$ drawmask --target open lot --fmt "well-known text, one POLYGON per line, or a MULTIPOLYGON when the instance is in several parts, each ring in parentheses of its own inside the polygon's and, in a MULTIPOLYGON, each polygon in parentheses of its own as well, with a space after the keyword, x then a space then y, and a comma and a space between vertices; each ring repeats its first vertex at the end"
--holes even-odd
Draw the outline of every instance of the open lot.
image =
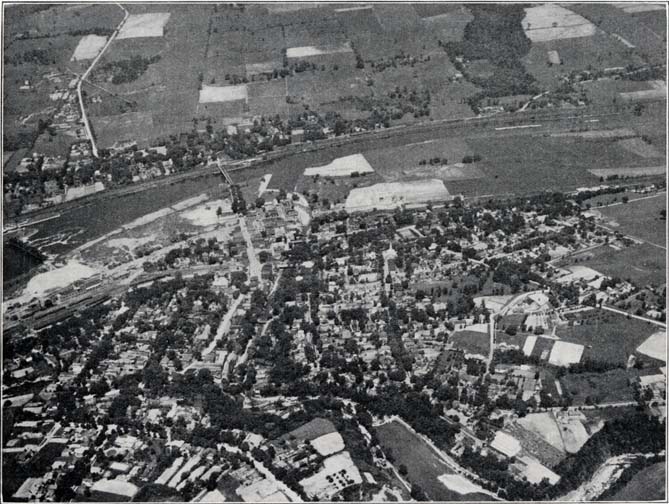
POLYGON ((587 373, 567 374, 559 380, 564 393, 568 393, 572 396, 574 405, 578 406, 592 403, 633 401, 633 390, 630 384, 630 377, 627 372, 621 369, 616 369, 603 373, 587 373))
POLYGON ((472 331, 468 330, 454 332, 449 338, 448 341, 453 344, 455 348, 464 350, 466 354, 477 354, 487 357, 489 352, 490 344, 489 332, 472 331))
POLYGON ((477 493, 464 495, 448 489, 438 478, 444 474, 452 474, 453 472, 422 439, 414 434, 398 422, 393 421, 380 426, 375 429, 381 445, 386 451, 391 450, 398 467, 401 463, 408 468, 408 478, 413 482, 420 485, 431 500, 450 501, 475 500, 490 500, 486 495, 477 493))

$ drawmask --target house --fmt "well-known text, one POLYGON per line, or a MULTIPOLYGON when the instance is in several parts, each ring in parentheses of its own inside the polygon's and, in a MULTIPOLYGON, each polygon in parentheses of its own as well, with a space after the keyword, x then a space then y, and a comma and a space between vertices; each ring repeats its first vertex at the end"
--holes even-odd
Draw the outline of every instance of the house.
POLYGON ((299 128, 297 129, 293 129, 291 132, 291 142, 292 144, 301 143, 304 141, 304 129, 299 128))

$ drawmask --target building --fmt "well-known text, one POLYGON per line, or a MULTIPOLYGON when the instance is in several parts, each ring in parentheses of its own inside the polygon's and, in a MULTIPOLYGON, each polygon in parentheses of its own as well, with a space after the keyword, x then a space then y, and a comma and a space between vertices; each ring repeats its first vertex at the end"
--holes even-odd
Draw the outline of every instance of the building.
POLYGON ((130 501, 138 492, 138 487, 131 483, 125 481, 113 479, 103 479, 94 483, 91 489, 92 499, 90 500, 108 502, 121 502, 130 501))

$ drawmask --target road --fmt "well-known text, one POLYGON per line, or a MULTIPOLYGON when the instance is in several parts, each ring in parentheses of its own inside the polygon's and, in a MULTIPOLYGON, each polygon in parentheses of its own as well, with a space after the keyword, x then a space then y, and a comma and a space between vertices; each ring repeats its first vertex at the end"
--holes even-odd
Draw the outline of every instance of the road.
POLYGON ((239 219, 240 228, 247 245, 247 254, 249 262, 249 279, 255 277, 259 280, 261 279, 261 265, 259 261, 247 227, 245 217, 241 216, 239 219))
POLYGON ((240 293, 237 299, 235 299, 224 316, 218 328, 214 338, 208 347, 202 352, 202 356, 210 354, 216 347, 217 343, 223 336, 227 334, 230 328, 232 319, 238 308, 245 298, 246 296, 240 293))
POLYGON ((601 304, 600 308, 604 310, 620 314, 635 319, 650 323, 666 329, 666 323, 657 320, 639 316, 635 315, 619 309, 608 306, 601 304))
POLYGON ((98 159, 99 155, 95 141, 86 112, 82 94, 82 87, 83 83, 107 49, 116 37, 129 16, 129 12, 120 4, 115 4, 124 11, 124 17, 123 19, 116 28, 105 45, 94 59, 88 68, 80 78, 77 84, 77 92, 82 119, 85 127, 87 137, 90 141, 93 155, 98 159))

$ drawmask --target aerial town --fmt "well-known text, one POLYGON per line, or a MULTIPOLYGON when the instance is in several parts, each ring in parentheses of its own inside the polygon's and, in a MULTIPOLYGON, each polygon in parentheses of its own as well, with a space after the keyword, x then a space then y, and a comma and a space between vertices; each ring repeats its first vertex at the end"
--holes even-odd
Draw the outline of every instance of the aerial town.
POLYGON ((666 5, 656 4, 260 4, 20 4, 5 7, 3 138, 2 499, 8 502, 212 502, 596 501, 660 501, 666 499, 666 5))

